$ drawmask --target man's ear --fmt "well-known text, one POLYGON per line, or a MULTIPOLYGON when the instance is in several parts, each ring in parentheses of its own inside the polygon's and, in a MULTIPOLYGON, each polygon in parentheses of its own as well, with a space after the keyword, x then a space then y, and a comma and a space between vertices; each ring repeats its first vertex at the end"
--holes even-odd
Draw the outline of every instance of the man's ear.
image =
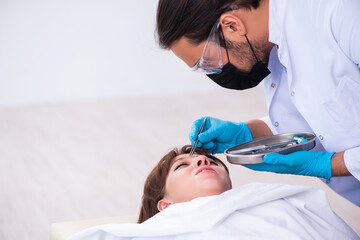
POLYGON ((225 36, 226 35, 231 38, 233 37, 231 36, 244 36, 246 33, 246 29, 243 20, 232 12, 229 12, 222 14, 220 18, 220 23, 225 36))
POLYGON ((158 200, 157 207, 159 211, 161 211, 165 209, 166 208, 172 204, 166 201, 168 200, 165 200, 164 198, 162 199, 159 201, 158 200))

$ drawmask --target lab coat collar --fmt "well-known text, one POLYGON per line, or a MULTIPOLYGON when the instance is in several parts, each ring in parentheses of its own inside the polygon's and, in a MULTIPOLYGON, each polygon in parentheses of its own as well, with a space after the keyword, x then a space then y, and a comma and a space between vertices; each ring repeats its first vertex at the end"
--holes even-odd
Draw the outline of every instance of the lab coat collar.
MULTIPOLYGON (((287 11, 286 11, 288 3, 287 0, 269 0, 269 41, 276 44, 277 50, 278 60, 284 68, 288 68, 290 60, 288 49, 288 44, 286 40, 285 26, 285 21, 287 21, 287 11)), ((288 84, 291 88, 292 78, 292 74, 291 69, 287 69, 288 84)), ((271 68, 270 71, 274 71, 271 68)))
POLYGON ((285 21, 285 12, 287 1, 281 0, 269 0, 269 41, 277 45, 281 45, 282 33, 283 25, 283 21, 285 21))

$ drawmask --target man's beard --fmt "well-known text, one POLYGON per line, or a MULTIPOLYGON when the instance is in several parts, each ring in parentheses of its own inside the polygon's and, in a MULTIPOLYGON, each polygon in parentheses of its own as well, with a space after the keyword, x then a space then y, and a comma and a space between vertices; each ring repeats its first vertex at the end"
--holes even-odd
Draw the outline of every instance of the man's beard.
POLYGON ((261 39, 259 40, 249 40, 254 51, 253 53, 250 46, 248 42, 242 42, 226 41, 226 46, 230 54, 236 58, 236 62, 245 67, 239 71, 250 72, 251 68, 256 64, 256 58, 267 66, 268 62, 271 49, 274 45, 266 39, 261 39), (257 57, 255 58, 254 53, 257 57))

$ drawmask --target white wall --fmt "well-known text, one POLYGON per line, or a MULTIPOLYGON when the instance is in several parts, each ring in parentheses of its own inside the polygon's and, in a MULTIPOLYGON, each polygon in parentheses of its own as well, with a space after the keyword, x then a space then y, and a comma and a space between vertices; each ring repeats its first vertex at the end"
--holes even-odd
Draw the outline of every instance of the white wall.
POLYGON ((154 40, 155 19, 157 0, 30 0, 0 0, 0 107, 48 102, 97 99, 113 97, 150 94, 169 94, 186 91, 200 91, 218 88, 211 80, 201 74, 190 72, 186 65, 170 52, 159 49, 154 40))

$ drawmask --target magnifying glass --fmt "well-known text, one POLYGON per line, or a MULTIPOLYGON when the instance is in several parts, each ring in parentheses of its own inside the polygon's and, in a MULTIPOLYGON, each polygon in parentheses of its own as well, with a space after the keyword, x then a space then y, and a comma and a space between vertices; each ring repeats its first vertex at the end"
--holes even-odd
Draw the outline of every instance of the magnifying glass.
POLYGON ((258 139, 248 142, 234 146, 225 150, 224 153, 226 156, 229 163, 236 164, 256 164, 263 163, 263 156, 268 153, 276 153, 287 154, 292 153, 298 151, 306 151, 310 150, 314 148, 316 144, 316 136, 311 133, 302 132, 298 133, 286 133, 258 139))

